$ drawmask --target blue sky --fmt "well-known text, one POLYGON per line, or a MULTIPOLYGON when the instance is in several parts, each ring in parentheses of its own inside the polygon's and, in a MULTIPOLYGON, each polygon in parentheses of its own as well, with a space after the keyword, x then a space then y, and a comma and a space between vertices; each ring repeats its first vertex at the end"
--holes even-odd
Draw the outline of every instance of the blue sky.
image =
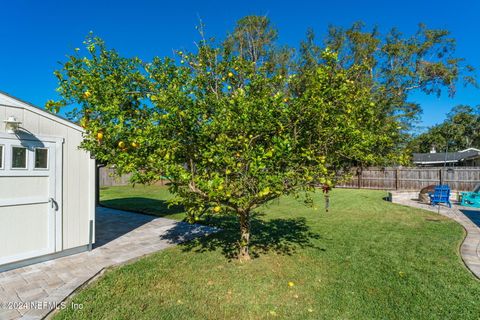
MULTIPOLYGON (((399 1, 300 1, 267 1, 263 0, 221 1, 148 1, 144 0, 128 1, 63 1, 5 0, 1 2, 0 35, 3 44, 0 50, 0 90, 41 106, 49 99, 57 97, 55 92, 56 82, 52 73, 73 49, 80 46, 90 29, 106 40, 108 46, 116 48, 120 53, 129 56, 135 55, 147 60, 154 56, 172 55, 174 49, 190 49, 198 37, 195 27, 200 16, 204 22, 209 35, 223 37, 227 30, 231 30, 238 19, 249 14, 267 14, 280 31, 279 43, 295 46, 304 38, 307 28, 312 27, 318 35, 323 34, 329 24, 348 26, 359 19, 370 25, 378 25, 383 32, 394 26, 408 34, 415 31, 419 22, 425 22, 429 27, 449 29, 457 40, 457 53, 473 65, 480 69, 480 42, 478 20, 480 0, 436 1, 409 0, 399 1)), ((412 98, 423 106, 422 126, 429 126, 442 121, 451 107, 458 104, 480 105, 480 90, 459 87, 455 98, 426 96, 417 94, 412 98)))

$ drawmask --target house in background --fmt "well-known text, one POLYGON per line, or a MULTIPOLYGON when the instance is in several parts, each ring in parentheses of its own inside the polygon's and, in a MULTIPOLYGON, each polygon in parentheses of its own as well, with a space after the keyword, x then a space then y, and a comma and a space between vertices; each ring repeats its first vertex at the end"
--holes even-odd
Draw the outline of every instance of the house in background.
POLYGON ((0 271, 2 271, 83 251, 88 250, 94 240, 95 202, 95 162, 86 151, 79 149, 84 130, 76 124, 0 91, 0 271))
POLYGON ((456 166, 467 167, 480 166, 480 150, 475 148, 470 148, 456 152, 442 152, 437 153, 433 147, 431 153, 413 153, 413 163, 417 166, 441 167, 446 166, 456 166))

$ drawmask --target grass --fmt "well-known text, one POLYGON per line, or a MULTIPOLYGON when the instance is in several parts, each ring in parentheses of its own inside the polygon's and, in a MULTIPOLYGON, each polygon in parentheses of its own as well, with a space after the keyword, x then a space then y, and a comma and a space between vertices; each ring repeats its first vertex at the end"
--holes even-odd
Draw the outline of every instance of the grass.
MULTIPOLYGON (((454 222, 433 213, 392 204, 382 200, 384 193, 376 191, 339 189, 332 192, 330 213, 308 209, 292 198, 283 198, 258 211, 252 224, 254 238, 252 246, 257 258, 248 263, 242 264, 230 259, 237 234, 235 219, 220 217, 203 222, 225 228, 220 233, 153 254, 136 262, 107 272, 100 280, 89 286, 73 298, 73 302, 84 304, 81 310, 66 309, 56 315, 56 319, 478 319, 480 312, 480 283, 464 266, 457 250, 465 234, 463 228, 454 222)), ((179 208, 165 209, 165 201, 169 196, 165 189, 157 187, 114 187, 102 191, 102 204, 119 208, 144 211, 176 219, 183 218, 179 208)), ((315 198, 321 208, 322 198, 319 193, 315 198)))

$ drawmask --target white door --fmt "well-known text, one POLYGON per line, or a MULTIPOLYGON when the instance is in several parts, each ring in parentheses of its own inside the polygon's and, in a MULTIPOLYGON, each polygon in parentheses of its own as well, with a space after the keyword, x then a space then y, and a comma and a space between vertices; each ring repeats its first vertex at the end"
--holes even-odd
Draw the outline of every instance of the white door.
POLYGON ((51 253, 56 251, 56 233, 61 230, 56 215, 60 214, 56 197, 61 186, 60 181, 56 181, 56 163, 61 149, 56 148, 56 143, 37 140, 22 140, 12 135, 12 137, 0 137, 0 265, 51 253))

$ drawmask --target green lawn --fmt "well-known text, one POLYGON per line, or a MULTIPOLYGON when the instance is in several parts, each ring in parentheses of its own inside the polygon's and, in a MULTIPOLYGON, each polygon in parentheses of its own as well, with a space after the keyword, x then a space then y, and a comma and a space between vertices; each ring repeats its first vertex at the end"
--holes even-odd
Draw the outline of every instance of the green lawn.
MULTIPOLYGON (((237 235, 228 230, 236 227, 235 221, 226 217, 218 217, 205 222, 226 228, 223 232, 157 253, 131 264, 109 271, 97 282, 91 285, 74 297, 73 302, 83 304, 83 310, 66 309, 57 315, 56 319, 311 319, 478 319, 480 315, 480 283, 464 266, 457 250, 465 234, 461 226, 434 213, 408 208, 383 201, 384 192, 340 189, 332 192, 330 213, 308 209, 292 198, 284 198, 258 211, 253 222, 253 246, 257 258, 249 263, 242 264, 229 259, 234 249, 232 243, 237 235)), ((145 211, 176 219, 182 218, 179 208, 166 209, 164 201, 169 195, 164 189, 157 187, 118 187, 102 190, 103 204, 120 208, 145 211)), ((322 208, 322 199, 319 193, 316 201, 322 208)))
POLYGON ((102 188, 100 192, 100 201, 103 206, 124 210, 132 211, 164 217, 177 220, 182 220, 185 218, 185 214, 180 206, 169 207, 166 201, 172 197, 166 187, 156 186, 148 186, 138 185, 133 188, 129 186, 122 186, 102 188))

